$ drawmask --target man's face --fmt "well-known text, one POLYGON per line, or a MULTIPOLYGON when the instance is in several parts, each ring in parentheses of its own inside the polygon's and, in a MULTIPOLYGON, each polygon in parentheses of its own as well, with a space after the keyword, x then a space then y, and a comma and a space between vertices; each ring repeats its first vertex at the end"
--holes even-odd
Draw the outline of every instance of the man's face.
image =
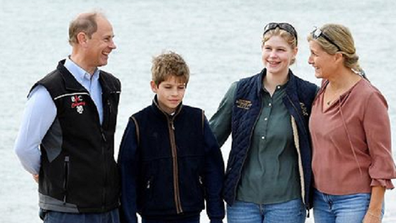
POLYGON ((86 61, 90 67, 95 69, 97 67, 106 65, 108 61, 109 55, 113 50, 117 48, 113 41, 114 36, 112 27, 108 20, 100 16, 96 17, 97 25, 97 30, 92 36, 87 42, 85 55, 86 61))

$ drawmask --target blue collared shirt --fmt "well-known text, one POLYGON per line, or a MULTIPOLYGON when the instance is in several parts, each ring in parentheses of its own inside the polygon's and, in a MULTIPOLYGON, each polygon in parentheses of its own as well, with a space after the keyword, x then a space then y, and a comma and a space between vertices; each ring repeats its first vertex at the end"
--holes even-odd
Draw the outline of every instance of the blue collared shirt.
POLYGON ((102 90, 101 86, 99 82, 99 69, 96 69, 93 75, 90 74, 84 70, 68 58, 67 58, 64 65, 69 71, 76 79, 89 93, 95 104, 97 108, 100 120, 101 125, 103 121, 103 116, 102 95, 102 90))
MULTIPOLYGON (((40 159, 41 154, 39 146, 40 146, 42 140, 56 118, 57 110, 53 100, 45 87, 39 85, 32 90, 32 91, 29 95, 25 108, 20 129, 14 145, 14 149, 24 168, 32 174, 38 174, 39 172, 41 160, 40 159)), ((102 88, 99 82, 99 69, 96 69, 93 75, 90 74, 84 70, 68 58, 67 57, 64 65, 80 84, 86 88, 94 102, 97 108, 101 125, 103 120, 102 88)))

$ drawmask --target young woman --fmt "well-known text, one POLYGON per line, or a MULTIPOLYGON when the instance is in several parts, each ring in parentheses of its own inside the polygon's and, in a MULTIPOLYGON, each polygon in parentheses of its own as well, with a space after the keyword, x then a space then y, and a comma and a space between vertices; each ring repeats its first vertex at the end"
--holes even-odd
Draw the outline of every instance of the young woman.
POLYGON ((262 60, 265 67, 261 72, 253 76, 242 79, 232 85, 221 102, 218 110, 210 120, 211 127, 221 146, 232 133, 232 148, 229 155, 223 191, 223 195, 227 203, 227 223, 296 222, 305 222, 306 209, 309 205, 311 178, 311 152, 308 123, 312 102, 318 89, 316 85, 303 80, 294 75, 289 66, 294 63, 297 52, 297 33, 293 26, 287 23, 269 23, 264 29, 262 44, 262 60))
POLYGON ((351 33, 345 26, 334 24, 327 24, 319 29, 315 29, 308 37, 311 54, 308 61, 315 69, 315 77, 323 79, 322 86, 314 102, 309 125, 313 144, 314 203, 314 218, 317 223, 342 223, 381 222, 384 209, 383 205, 385 189, 393 188, 391 179, 396 177, 396 172, 391 152, 391 142, 390 123, 387 111, 387 102, 381 93, 366 79, 358 63, 358 58, 351 33))

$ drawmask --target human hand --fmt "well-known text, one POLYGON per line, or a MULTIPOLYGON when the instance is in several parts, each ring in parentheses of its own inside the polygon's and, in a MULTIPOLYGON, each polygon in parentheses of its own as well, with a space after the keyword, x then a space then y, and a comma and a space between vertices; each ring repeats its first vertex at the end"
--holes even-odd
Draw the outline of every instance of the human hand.
POLYGON ((39 175, 37 174, 33 174, 33 178, 36 182, 37 184, 39 181, 39 175))
POLYGON ((368 211, 365 216, 363 220, 363 223, 381 223, 382 219, 381 214, 371 213, 373 212, 368 211))

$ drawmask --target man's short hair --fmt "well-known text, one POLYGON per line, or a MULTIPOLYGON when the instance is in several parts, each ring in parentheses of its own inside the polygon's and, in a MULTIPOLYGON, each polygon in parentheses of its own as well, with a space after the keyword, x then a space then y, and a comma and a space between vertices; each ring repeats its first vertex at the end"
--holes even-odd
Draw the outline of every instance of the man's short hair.
POLYGON ((90 12, 79 14, 75 19, 70 22, 69 29, 69 41, 70 45, 74 45, 74 44, 78 43, 77 37, 78 33, 82 32, 86 34, 90 39, 97 30, 97 22, 96 20, 98 16, 100 16, 105 17, 103 13, 95 11, 94 12, 90 12))

